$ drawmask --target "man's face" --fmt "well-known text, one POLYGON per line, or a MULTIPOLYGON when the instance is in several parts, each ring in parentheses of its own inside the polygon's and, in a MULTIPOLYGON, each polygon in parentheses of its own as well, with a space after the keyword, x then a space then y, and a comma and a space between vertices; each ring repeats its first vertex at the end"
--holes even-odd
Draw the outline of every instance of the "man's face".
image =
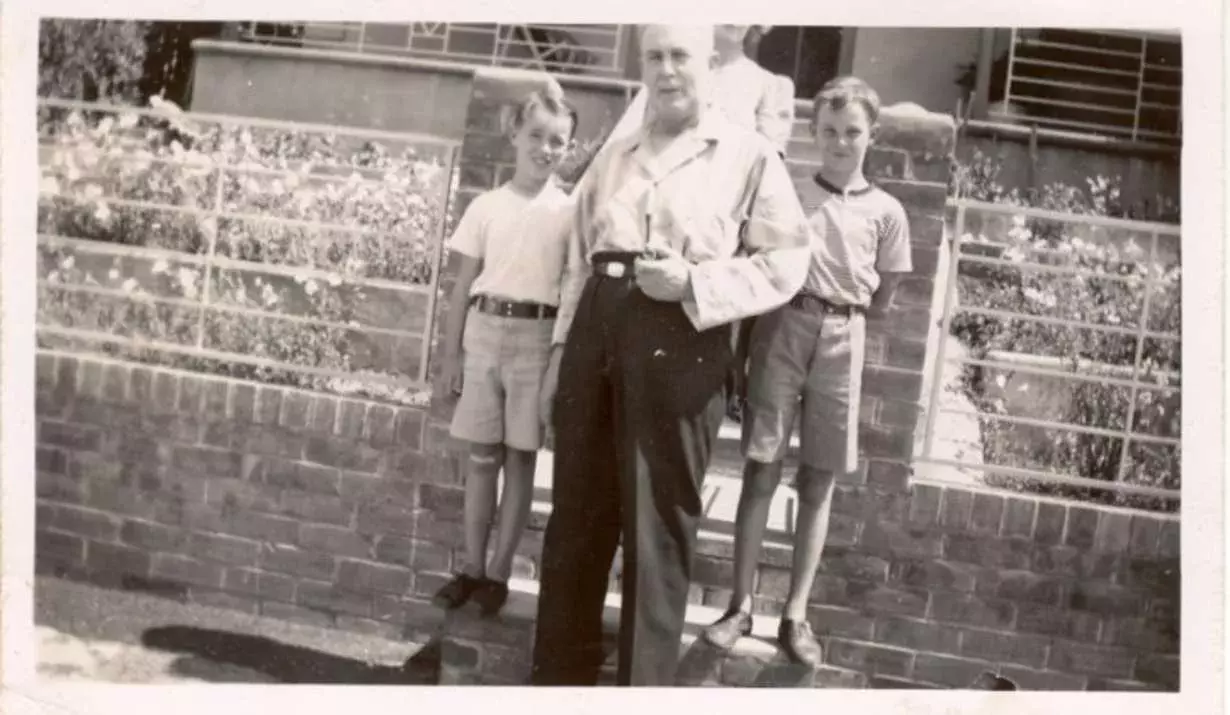
POLYGON ((816 116, 814 127, 817 144, 821 150, 823 163, 827 166, 840 171, 852 171, 862 166, 872 135, 872 126, 866 111, 860 102, 851 101, 838 110, 827 104, 822 106, 816 116))
POLYGON ((701 95, 707 90, 710 78, 714 51, 714 32, 711 26, 694 27, 654 25, 645 30, 641 41, 642 79, 649 91, 649 102, 655 112, 665 118, 679 119, 698 112, 701 95))

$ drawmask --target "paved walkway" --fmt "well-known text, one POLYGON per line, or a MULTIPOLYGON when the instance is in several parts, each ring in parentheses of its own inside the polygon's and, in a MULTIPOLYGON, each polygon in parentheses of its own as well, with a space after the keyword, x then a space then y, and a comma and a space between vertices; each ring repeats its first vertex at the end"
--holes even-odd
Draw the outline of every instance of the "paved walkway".
POLYGON ((420 651, 420 644, 391 641, 337 630, 311 627, 220 609, 180 603, 147 595, 116 591, 50 578, 39 578, 35 586, 36 631, 39 675, 47 679, 121 683, 203 683, 430 684, 435 682, 434 662, 411 658, 420 651))

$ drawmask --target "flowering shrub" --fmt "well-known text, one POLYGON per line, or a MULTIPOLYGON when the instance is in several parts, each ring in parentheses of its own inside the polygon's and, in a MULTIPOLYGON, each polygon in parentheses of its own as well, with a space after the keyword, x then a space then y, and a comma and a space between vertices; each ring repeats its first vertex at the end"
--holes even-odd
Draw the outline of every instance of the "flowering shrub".
MULTIPOLYGON (((958 305, 1106 326, 1114 331, 959 311, 953 317, 950 332, 969 347, 972 359, 992 359, 1002 367, 965 366, 963 378, 966 393, 982 414, 1023 416, 1101 430, 1121 430, 1178 439, 1180 431, 1180 393, 1157 388, 1178 387, 1180 376, 1180 255, 1178 235, 1159 234, 1155 257, 1151 233, 1083 223, 987 212, 967 209, 958 286, 958 305), (1144 387, 1022 373, 1014 376, 1011 365, 1038 361, 1049 370, 1067 370, 1081 376, 1131 381, 1139 359, 1137 378, 1144 387), (1137 335, 1145 305, 1147 280, 1155 281, 1148 290, 1148 331, 1173 335, 1176 339, 1145 337, 1138 346, 1137 335), (977 262, 978 255, 1007 262, 977 262)), ((984 418, 981 422, 985 463, 1175 489, 1180 487, 1179 446, 1133 439, 1125 450, 1121 437, 984 418)), ((1028 199, 1004 190, 997 182, 996 162, 978 154, 957 173, 953 192, 963 197, 1081 215, 1125 217, 1131 212, 1120 204, 1117 180, 1091 179, 1086 189, 1052 184, 1028 199)), ((994 476, 987 481, 1005 487, 1116 504, 1175 509, 1173 502, 1068 486, 1047 485, 1014 477, 994 476)), ((1158 220, 1177 220, 1177 209, 1160 201, 1158 220)))
MULTIPOLYGON (((428 292, 434 281, 453 180, 449 146, 390 146, 324 133, 192 121, 171 104, 156 100, 153 116, 122 110, 80 112, 44 106, 40 111, 41 165, 38 225, 42 236, 39 324, 257 357, 291 366, 352 373, 345 381, 304 372, 161 353, 157 362, 279 383, 417 401, 421 396, 406 383, 421 379, 422 340, 430 319, 428 292), (138 246, 158 252, 107 249, 103 244, 138 246), (393 391, 375 383, 401 382, 393 391), (99 247, 64 239, 98 241, 99 247)), ((149 350, 113 346, 105 350, 132 359, 152 360, 149 350)))

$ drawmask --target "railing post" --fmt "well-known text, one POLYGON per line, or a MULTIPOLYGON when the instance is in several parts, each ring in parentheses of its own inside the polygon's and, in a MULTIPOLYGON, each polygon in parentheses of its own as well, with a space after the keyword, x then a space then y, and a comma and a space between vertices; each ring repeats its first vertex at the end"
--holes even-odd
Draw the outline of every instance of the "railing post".
POLYGON ((975 82, 971 99, 970 116, 977 119, 985 119, 990 101, 989 92, 994 60, 995 28, 983 28, 980 32, 980 39, 979 52, 977 61, 975 82))
POLYGON ((958 299, 957 285, 958 277, 958 268, 964 231, 966 206, 958 200, 954 234, 949 243, 951 247, 946 274, 945 295, 939 335, 932 375, 931 393, 927 407, 923 458, 930 458, 933 453, 933 444, 939 404, 944 384, 943 375, 946 358, 946 348, 954 310, 958 299))
POLYGON ((211 300, 211 288, 216 247, 219 228, 219 218, 222 212, 222 204, 224 196, 225 164, 219 163, 216 168, 217 176, 212 210, 208 214, 206 227, 209 240, 204 270, 203 282, 201 294, 201 305, 198 321, 197 349, 205 348, 205 336, 206 318, 211 300))
POLYGON ((1155 229, 1152 233, 1148 267, 1142 304, 1142 309, 1137 332, 1132 378, 1132 383, 1126 418, 1119 468, 1115 481, 1121 482, 1125 480, 1130 452, 1131 435, 1134 431, 1134 422, 1137 410, 1137 401, 1139 396, 1140 372, 1144 343, 1146 339, 1154 279, 1153 272, 1157 261, 1158 233, 1155 229))

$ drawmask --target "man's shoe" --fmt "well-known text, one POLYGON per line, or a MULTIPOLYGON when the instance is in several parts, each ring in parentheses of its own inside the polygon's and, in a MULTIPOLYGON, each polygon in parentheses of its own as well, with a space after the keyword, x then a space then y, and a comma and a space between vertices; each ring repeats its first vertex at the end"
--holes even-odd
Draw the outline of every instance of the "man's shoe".
POLYGON ((490 579, 484 579, 481 586, 473 593, 473 599, 479 606, 481 614, 485 617, 491 617, 497 614, 506 602, 509 594, 509 589, 506 581, 497 581, 490 579))
POLYGON ((432 601, 435 606, 447 610, 454 610, 464 605, 482 586, 486 579, 479 579, 463 573, 456 575, 435 593, 432 601))
POLYGON ((806 621, 798 621, 782 619, 780 623, 778 637, 779 642, 788 657, 795 662, 814 668, 822 664, 822 651, 821 646, 813 634, 810 624, 806 621))
POLYGON ((730 650, 741 637, 749 635, 752 631, 753 619, 749 613, 738 610, 732 610, 724 614, 720 619, 703 630, 702 637, 707 643, 721 650, 730 650))

